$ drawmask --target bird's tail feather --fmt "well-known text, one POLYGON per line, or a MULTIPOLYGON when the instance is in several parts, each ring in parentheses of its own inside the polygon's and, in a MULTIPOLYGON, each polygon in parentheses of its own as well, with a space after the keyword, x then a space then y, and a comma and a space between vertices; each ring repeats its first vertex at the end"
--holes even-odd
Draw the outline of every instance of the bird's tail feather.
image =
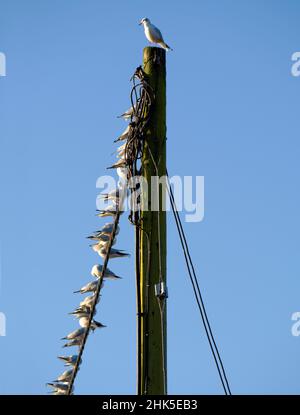
POLYGON ((160 42, 159 44, 167 51, 171 50, 172 51, 174 50, 168 45, 164 42, 160 42))

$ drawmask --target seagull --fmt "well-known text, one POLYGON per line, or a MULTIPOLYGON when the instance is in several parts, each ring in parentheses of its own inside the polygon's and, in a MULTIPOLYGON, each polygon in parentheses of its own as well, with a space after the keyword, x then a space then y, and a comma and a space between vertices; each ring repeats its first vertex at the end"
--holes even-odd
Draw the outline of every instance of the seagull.
MULTIPOLYGON (((66 336, 61 339, 63 340, 72 340, 77 338, 83 336, 83 335, 85 331, 85 330, 81 328, 82 329, 78 329, 70 333, 66 336)), ((86 299, 84 301, 88 298, 90 297, 86 297, 86 299)), ((84 303, 83 305, 85 305, 84 303)), ((81 303, 80 304, 81 306, 81 303)))
MULTIPOLYGON (((72 312, 68 314, 73 315, 77 318, 80 319, 82 317, 89 317, 90 315, 90 309, 84 306, 85 307, 79 307, 75 310, 72 312)), ((96 315, 97 311, 95 309, 94 315, 96 315)))
POLYGON ((110 236, 106 234, 102 234, 101 232, 96 232, 95 235, 91 235, 86 238, 94 241, 99 241, 108 242, 110 240, 110 236))
MULTIPOLYGON (((99 251, 103 248, 107 248, 107 247, 109 243, 110 242, 106 241, 108 242, 100 241, 98 243, 90 245, 90 246, 93 250, 94 252, 99 253, 99 251)), ((117 240, 115 237, 114 240, 112 242, 111 246, 115 245, 115 244, 117 240)))
MULTIPOLYGON (((114 225, 114 223, 107 223, 98 231, 94 232, 94 235, 88 236, 87 239, 103 241, 105 241, 105 243, 108 236, 108 241, 112 232, 114 225)), ((116 235, 118 234, 120 229, 119 226, 117 226, 115 234, 116 235)))
POLYGON ((66 395, 66 391, 61 390, 57 389, 55 389, 51 392, 50 393, 50 394, 55 395, 66 395))
POLYGON ((145 33, 146 38, 150 41, 148 42, 154 43, 159 45, 167 51, 172 50, 174 50, 172 48, 165 43, 162 35, 160 31, 157 27, 152 24, 148 18, 144 18, 140 21, 139 25, 143 25, 145 33))
POLYGON ((65 366, 72 366, 76 364, 77 363, 78 355, 72 355, 68 356, 59 356, 57 357, 65 362, 65 366))
POLYGON ((127 166, 128 163, 127 162, 124 158, 120 158, 118 161, 111 166, 109 167, 107 167, 107 169, 122 168, 127 166))
POLYGON ((129 136, 129 134, 132 128, 132 123, 130 123, 121 135, 115 140, 114 139, 114 143, 125 140, 127 140, 129 136))
POLYGON ((120 167, 118 168, 117 169, 117 173, 120 178, 123 182, 127 182, 128 178, 127 177, 128 173, 128 169, 125 167, 120 167))
POLYGON ((55 392, 60 391, 67 391, 69 387, 70 386, 66 383, 47 383, 47 385, 52 387, 53 388, 55 392))
POLYGON ((122 114, 117 118, 124 118, 124 120, 128 120, 129 119, 133 116, 136 109, 136 105, 133 105, 135 106, 131 107, 122 114))
POLYGON ((90 311, 85 307, 82 307, 80 306, 76 308, 76 309, 69 313, 67 314, 73 315, 78 318, 80 318, 82 316, 90 315, 90 311))
POLYGON ((62 373, 57 379, 52 382, 54 382, 58 383, 59 382, 68 382, 71 378, 73 374, 74 369, 69 369, 71 370, 68 370, 62 373))
MULTIPOLYGON (((129 256, 131 255, 127 253, 122 250, 118 250, 118 249, 111 248, 110 251, 109 258, 114 259, 112 258, 117 258, 122 257, 129 256)), ((98 252, 98 253, 104 260, 106 257, 108 252, 106 247, 102 247, 98 252)))
POLYGON ((126 157, 126 150, 125 148, 121 150, 118 150, 117 158, 121 159, 125 159, 126 157))
MULTIPOLYGON (((128 189, 125 185, 123 181, 119 180, 117 184, 118 187, 111 190, 110 192, 106 193, 101 193, 98 197, 107 201, 111 200, 114 204, 118 204, 117 203, 121 197, 127 196, 128 192, 128 189)), ((125 144, 119 147, 118 152, 125 152, 126 144, 125 142, 125 144)))
MULTIPOLYGON (((101 228, 100 233, 111 234, 113 230, 114 227, 114 223, 107 223, 101 228)), ((119 232, 119 226, 117 226, 115 234, 117 235, 119 232)))
POLYGON ((117 188, 112 190, 108 193, 104 193, 99 196, 106 201, 111 200, 114 202, 118 200, 120 196, 120 190, 121 189, 117 188))
MULTIPOLYGON (((81 301, 79 305, 82 307, 91 308, 93 305, 95 300, 95 296, 93 293, 93 295, 85 297, 83 301, 81 301)), ((99 298, 97 298, 97 303, 99 302, 99 298)), ((84 330, 82 329, 78 329, 77 331, 84 330)))
MULTIPOLYGON (((89 245, 96 253, 99 249, 99 247, 107 247, 109 245, 109 241, 111 240, 105 241, 101 240, 97 242, 97 243, 89 245)), ((111 244, 112 246, 116 244, 117 240, 116 236, 112 241, 111 244)))
MULTIPOLYGON (((99 264, 95 265, 94 265, 91 271, 91 275, 97 278, 100 278, 101 274, 102 274, 103 266, 99 264)), ((121 277, 117 275, 108 268, 107 267, 104 276, 104 278, 113 280, 116 279, 121 279, 121 277)))
MULTIPOLYGON (((91 323, 90 327, 93 331, 97 328, 102 328, 106 327, 106 326, 99 322, 95 320, 92 320, 91 323)), ((88 326, 89 321, 89 317, 84 317, 86 316, 79 318, 79 325, 84 328, 87 328, 88 326)))
POLYGON ((128 148, 126 147, 127 145, 127 140, 124 145, 125 146, 121 146, 117 149, 116 153, 117 152, 116 158, 119 159, 125 160, 128 159, 128 148))
POLYGON ((99 254, 99 251, 103 248, 105 247, 106 248, 108 244, 108 242, 107 242, 100 241, 100 242, 89 246, 93 249, 93 251, 99 254))
POLYGON ((81 346, 82 342, 82 337, 77 337, 79 338, 76 338, 72 340, 71 340, 63 345, 63 348, 68 347, 77 346, 81 346))
POLYGON ((117 152, 119 153, 123 152, 126 148, 127 144, 127 142, 126 142, 117 148, 117 152))
POLYGON ((74 293, 81 293, 81 294, 89 292, 95 292, 97 289, 98 285, 98 281, 93 281, 91 282, 90 282, 81 288, 80 290, 74 291, 74 293))
MULTIPOLYGON (((114 216, 116 215, 118 211, 117 210, 117 206, 113 204, 108 206, 105 209, 101 210, 97 210, 99 213, 96 214, 97 217, 101 217, 114 216)), ((123 214, 123 211, 121 210, 119 210, 119 214, 123 214)))

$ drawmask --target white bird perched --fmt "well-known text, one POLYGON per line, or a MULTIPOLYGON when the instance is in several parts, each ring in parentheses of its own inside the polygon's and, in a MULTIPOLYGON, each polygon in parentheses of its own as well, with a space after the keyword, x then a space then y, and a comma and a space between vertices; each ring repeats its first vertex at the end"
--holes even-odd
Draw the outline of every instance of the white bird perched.
POLYGON ((71 378, 73 374, 74 369, 70 369, 64 372, 55 380, 52 382, 68 382, 71 378))
MULTIPOLYGON (((101 274, 102 274, 103 266, 99 264, 97 264, 93 266, 91 271, 91 275, 97 278, 100 278, 101 274)), ((104 278, 113 280, 116 279, 121 279, 121 277, 117 275, 108 268, 107 267, 104 276, 104 278)))
POLYGON ((58 390, 60 389, 56 389, 51 392, 50 393, 50 394, 55 395, 66 395, 66 392, 68 391, 58 390))
POLYGON ((128 179, 128 169, 125 167, 119 167, 118 169, 117 167, 117 172, 118 176, 122 179, 122 181, 126 183, 128 179))
POLYGON ((109 242, 105 242, 101 241, 100 242, 89 246, 93 249, 93 251, 99 254, 99 252, 102 248, 106 247, 107 249, 108 243, 109 242))
POLYGON ((112 190, 108 193, 104 193, 100 195, 101 198, 107 201, 109 200, 113 200, 111 201, 115 202, 119 199, 120 195, 120 190, 121 189, 117 188, 112 190))
MULTIPOLYGON (((90 315, 90 309, 86 307, 78 307, 77 309, 69 313, 70 315, 74 315, 76 318, 87 317, 90 315)), ((96 315, 97 311, 95 309, 94 315, 96 315)))
POLYGON ((126 167, 128 163, 127 162, 125 159, 121 158, 118 161, 111 166, 109 167, 107 167, 107 169, 122 168, 126 167))
MULTIPOLYGON (((120 179, 117 184, 119 191, 119 199, 124 199, 128 196, 129 190, 127 184, 127 182, 122 179, 120 179)), ((127 167, 126 170, 127 172, 127 167)))
POLYGON ((121 180, 119 180, 117 185, 118 187, 114 189, 113 189, 108 193, 104 193, 100 194, 100 198, 104 199, 106 201, 111 200, 116 205, 119 200, 119 199, 125 196, 127 196, 128 192, 128 189, 121 180))
POLYGON ((162 34, 158 28, 154 25, 152 24, 148 18, 144 18, 140 21, 139 25, 143 25, 146 38, 150 41, 148 42, 154 43, 159 45, 167 51, 172 50, 174 50, 172 48, 165 43, 162 34))
POLYGON ((125 140, 127 140, 132 129, 132 124, 134 123, 130 123, 121 135, 115 140, 114 139, 114 143, 125 140))
MULTIPOLYGON (((61 339, 64 340, 72 340, 77 338, 83 336, 83 335, 85 331, 86 330, 80 329, 78 329, 70 333, 66 336, 61 339)), ((87 296, 86 298, 88 298, 87 296)))
MULTIPOLYGON (((79 319, 79 325, 84 328, 87 328, 88 326, 89 321, 89 317, 84 316, 79 319)), ((97 328, 102 328, 106 327, 106 326, 99 322, 95 320, 92 320, 90 328, 94 331, 97 328)))
POLYGON ((82 336, 71 340, 63 345, 63 348, 68 347, 77 346, 81 346, 82 340, 82 336))
MULTIPOLYGON (((65 362, 65 366, 72 366, 76 364, 77 363, 78 355, 72 355, 68 356, 58 356, 59 359, 64 361, 65 362)), ((80 362, 81 364, 81 361, 80 362)))
MULTIPOLYGON (((101 229, 99 232, 102 234, 106 234, 110 235, 112 232, 114 227, 114 223, 106 223, 101 229)), ((117 235, 119 232, 119 228, 120 230, 119 226, 117 226, 115 234, 117 235)))
POLYGON ((118 151, 117 158, 122 159, 120 160, 124 160, 126 155, 126 150, 125 148, 122 150, 118 151))
POLYGON ((46 384, 54 389, 54 391, 65 391, 65 392, 67 391, 69 387, 68 383, 48 383, 46 384))
MULTIPOLYGON (((125 160, 127 156, 128 148, 125 146, 127 146, 127 142, 126 141, 124 145, 119 147, 116 152, 117 153, 116 158, 123 160, 125 160)), ((119 181, 118 185, 120 188, 120 184, 123 188, 122 183, 122 182, 120 183, 119 181)))
POLYGON ((83 316, 89 316, 90 314, 90 310, 86 309, 88 308, 83 307, 79 307, 73 311, 67 314, 73 315, 77 318, 81 318, 83 316))
POLYGON ((96 234, 88 236, 87 239, 94 240, 92 241, 104 242, 108 242, 110 238, 110 235, 108 234, 102 234, 101 231, 96 232, 94 233, 96 234))
MULTIPOLYGON (((95 252, 99 254, 100 255, 99 253, 101 249, 105 248, 106 250, 108 247, 108 242, 105 242, 101 241, 95 244, 90 245, 90 246, 93 250, 95 252)), ((116 241, 116 237, 112 244, 112 246, 115 245, 116 241)))
MULTIPOLYGON (((97 210, 99 213, 96 214, 96 216, 101 217, 115 216, 117 213, 117 206, 113 204, 108 206, 104 209, 102 210, 97 210)), ((124 211, 120 209, 118 210, 121 215, 122 213, 123 215, 124 211)))
POLYGON ((127 143, 126 141, 124 144, 118 147, 117 151, 118 153, 122 152, 126 149, 127 143))
MULTIPOLYGON (((81 294, 89 292, 95 292, 97 289, 98 285, 98 281, 91 281, 80 289, 81 290, 74 291, 74 293, 81 293, 81 294)), ((102 282, 102 287, 104 283, 105 282, 102 282)))
POLYGON ((120 118, 124 118, 126 120, 130 119, 134 114, 136 107, 136 105, 133 106, 135 107, 131 107, 122 114, 119 116, 117 117, 120 118))
MULTIPOLYGON (((94 240, 107 242, 110 238, 110 235, 112 232, 114 225, 113 223, 107 223, 98 231, 94 232, 94 234, 87 237, 89 239, 94 240)), ((115 236, 116 235, 118 234, 120 229, 118 225, 115 232, 115 236)))
MULTIPOLYGON (((118 250, 118 249, 111 248, 110 251, 109 258, 113 259, 114 258, 127 257, 131 255, 127 253, 122 250, 118 250)), ((107 254, 107 249, 105 246, 98 251, 98 253, 104 260, 107 254)))
MULTIPOLYGON (((91 308, 93 305, 95 300, 95 296, 93 293, 93 295, 85 297, 83 301, 81 301, 79 305, 81 306, 79 307, 84 307, 91 308)), ((97 298, 97 303, 99 302, 99 298, 97 298)))

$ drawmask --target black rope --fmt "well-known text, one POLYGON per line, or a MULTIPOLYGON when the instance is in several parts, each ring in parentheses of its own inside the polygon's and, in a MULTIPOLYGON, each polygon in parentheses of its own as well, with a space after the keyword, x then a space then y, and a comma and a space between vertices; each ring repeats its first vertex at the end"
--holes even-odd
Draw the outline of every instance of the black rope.
POLYGON ((167 171, 168 184, 167 188, 171 203, 172 209, 174 216, 186 263, 190 279, 203 324, 210 347, 217 369, 224 391, 226 395, 231 395, 231 391, 222 360, 217 346, 212 331, 207 314, 194 266, 191 257, 185 234, 179 214, 176 205, 173 192, 170 184, 168 172, 167 171))
MULTIPOLYGON (((140 396, 142 392, 142 388, 141 375, 140 377, 142 363, 141 360, 141 352, 140 354, 141 346, 141 302, 140 279, 140 256, 137 254, 135 258, 136 283, 136 287, 137 317, 138 315, 137 322, 137 347, 138 351, 137 356, 137 371, 138 375, 137 386, 137 392, 140 396)), ((140 252, 140 228, 136 224, 135 229, 135 251, 136 253, 140 252)))

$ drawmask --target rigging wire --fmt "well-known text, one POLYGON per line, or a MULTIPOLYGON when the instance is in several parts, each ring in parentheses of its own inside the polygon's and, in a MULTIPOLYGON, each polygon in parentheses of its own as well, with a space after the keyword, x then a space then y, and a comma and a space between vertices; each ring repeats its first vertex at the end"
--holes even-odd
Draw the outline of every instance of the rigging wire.
POLYGON ((168 171, 166 171, 168 182, 167 188, 176 224, 188 271, 193 290, 207 337, 210 347, 217 369, 224 391, 226 395, 231 395, 231 391, 227 377, 221 357, 213 335, 210 323, 207 314, 197 277, 191 256, 183 227, 177 208, 173 192, 170 183, 168 171))

